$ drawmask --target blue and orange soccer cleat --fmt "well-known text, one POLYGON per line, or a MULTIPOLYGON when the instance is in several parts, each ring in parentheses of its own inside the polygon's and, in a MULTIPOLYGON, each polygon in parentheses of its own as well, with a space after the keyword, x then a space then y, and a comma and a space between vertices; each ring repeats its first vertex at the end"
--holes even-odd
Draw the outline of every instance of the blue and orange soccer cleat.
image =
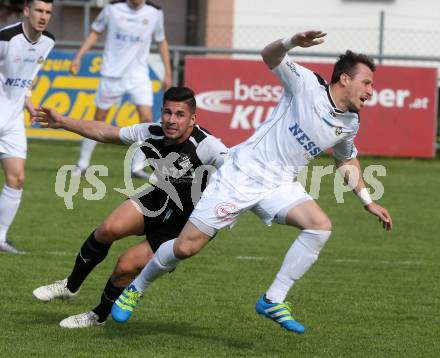
POLYGON ((258 300, 256 304, 256 312, 278 323, 282 327, 289 331, 297 333, 304 333, 305 329, 299 322, 295 321, 291 313, 292 312, 292 308, 289 302, 279 303, 268 303, 265 299, 265 295, 262 295, 258 300))
POLYGON ((111 314, 113 319, 118 323, 124 323, 129 320, 132 315, 134 309, 137 305, 139 301, 142 296, 142 293, 138 291, 135 286, 131 284, 125 289, 115 302, 112 307, 111 314))

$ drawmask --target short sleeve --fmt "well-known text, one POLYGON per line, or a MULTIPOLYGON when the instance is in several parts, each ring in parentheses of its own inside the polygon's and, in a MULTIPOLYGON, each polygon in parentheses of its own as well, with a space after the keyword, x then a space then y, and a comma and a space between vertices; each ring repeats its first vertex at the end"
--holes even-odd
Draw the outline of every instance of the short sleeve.
POLYGON ((224 162, 228 155, 228 148, 217 138, 213 136, 209 135, 199 144, 196 151, 199 158, 204 165, 211 165, 218 169, 224 162))
POLYGON ((319 84, 316 76, 313 72, 306 68, 294 62, 286 55, 283 59, 279 65, 272 69, 272 72, 277 76, 281 83, 285 91, 286 91, 293 95, 313 86, 317 86, 319 84))
POLYGON ((93 22, 91 27, 93 31, 100 33, 104 32, 108 24, 109 15, 110 11, 109 5, 106 5, 99 14, 97 18, 93 22))
POLYGON ((6 57, 7 50, 7 46, 8 42, 6 41, 1 41, 0 39, 0 61, 4 60, 6 57))
POLYGON ((6 35, 6 31, 3 29, 1 29, 0 32, 0 61, 4 60, 6 58, 9 41, 10 38, 6 35))
POLYGON ((356 147, 354 143, 355 134, 352 134, 340 142, 333 146, 333 156, 336 160, 340 161, 344 161, 356 158, 358 152, 356 147))
POLYGON ((119 133, 120 139, 124 144, 129 145, 134 144, 132 143, 142 142, 152 137, 149 127, 154 123, 141 123, 138 124, 121 128, 119 133))
POLYGON ((158 12, 158 19, 154 31, 153 35, 154 41, 159 43, 164 41, 166 39, 164 25, 164 17, 163 12, 164 11, 160 10, 158 12))

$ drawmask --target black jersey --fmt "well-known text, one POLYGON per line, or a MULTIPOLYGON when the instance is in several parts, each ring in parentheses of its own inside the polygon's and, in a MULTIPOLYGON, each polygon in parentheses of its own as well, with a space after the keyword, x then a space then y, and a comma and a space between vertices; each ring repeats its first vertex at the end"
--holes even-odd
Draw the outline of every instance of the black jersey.
POLYGON ((192 133, 183 143, 175 145, 167 145, 164 133, 160 124, 145 123, 127 127, 121 128, 120 135, 121 141, 127 144, 143 142, 141 148, 154 172, 152 181, 156 188, 153 192, 149 189, 148 194, 154 196, 159 207, 166 200, 172 200, 179 209, 188 214, 193 210, 195 203, 194 192, 201 192, 205 188, 209 171, 220 167, 228 153, 227 147, 218 139, 199 126, 194 124, 192 133))

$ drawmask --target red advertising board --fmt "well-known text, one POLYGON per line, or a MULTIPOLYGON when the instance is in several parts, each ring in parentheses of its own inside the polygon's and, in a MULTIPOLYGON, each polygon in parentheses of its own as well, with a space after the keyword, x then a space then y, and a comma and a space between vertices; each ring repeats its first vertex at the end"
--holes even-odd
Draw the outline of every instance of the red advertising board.
MULTIPOLYGON (((379 65, 374 76, 374 95, 367 103, 360 115, 361 121, 360 131, 356 139, 357 148, 361 154, 407 157, 433 157, 435 153, 436 110, 437 106, 437 70, 433 68, 386 66, 379 65)), ((251 135, 261 122, 265 120, 276 105, 282 91, 279 81, 261 61, 218 58, 191 57, 186 57, 185 76, 185 84, 197 93, 198 123, 222 139, 227 146, 233 146, 245 140, 251 135)), ((330 80, 333 64, 300 63, 330 80)))

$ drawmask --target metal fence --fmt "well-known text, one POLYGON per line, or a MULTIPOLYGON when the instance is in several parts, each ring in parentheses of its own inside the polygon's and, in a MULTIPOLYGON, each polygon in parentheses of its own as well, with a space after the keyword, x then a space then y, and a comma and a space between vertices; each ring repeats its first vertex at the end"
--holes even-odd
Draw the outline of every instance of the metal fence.
MULTIPOLYGON (((308 61, 333 61, 337 56, 348 48, 358 52, 366 53, 382 64, 437 67, 439 71, 439 87, 440 83, 440 14, 433 13, 429 16, 411 15, 403 15, 389 11, 372 11, 355 14, 345 17, 343 22, 339 21, 341 14, 326 14, 327 17, 338 19, 338 21, 327 20, 325 25, 327 33, 331 34, 323 45, 303 51, 295 51, 296 57, 303 57, 308 61)), ((181 59, 186 54, 224 54, 237 56, 246 55, 251 56, 257 54, 264 45, 281 36, 301 31, 309 27, 308 23, 320 23, 319 14, 310 14, 304 15, 299 12, 289 17, 289 24, 273 24, 269 26, 265 26, 263 21, 257 25, 247 24, 234 24, 233 49, 194 47, 181 46, 183 42, 177 42, 178 46, 171 46, 174 69, 179 73, 177 64, 182 63, 181 59)), ((103 6, 108 0, 59 0, 55 2, 59 16, 55 34, 59 41, 58 48, 74 48, 80 46, 80 40, 84 39, 90 30, 90 25, 99 10, 96 6, 103 6), (71 30, 72 21, 75 25, 75 30, 71 30)), ((210 23, 211 33, 218 37, 218 43, 223 43, 221 36, 229 36, 230 32, 215 23, 210 23)), ((177 29, 173 22, 184 22, 185 13, 181 13, 180 18, 166 17, 168 28, 177 29)), ((267 17, 277 17, 279 9, 273 9, 274 13, 263 15, 267 17)), ((263 16, 256 8, 254 16, 263 16)))
MULTIPOLYGON (((390 10, 386 12, 364 12, 346 17, 343 22, 339 21, 340 14, 333 14, 338 21, 326 21, 326 30, 330 35, 322 46, 301 51, 295 51, 296 56, 300 61, 302 56, 308 61, 333 61, 338 54, 344 52, 347 48, 368 54, 382 64, 392 64, 414 66, 429 66, 438 68, 440 85, 440 14, 433 13, 431 16, 405 15, 394 13, 390 10)), ((184 42, 170 42, 176 44, 171 47, 173 65, 177 76, 181 65, 183 56, 187 54, 224 54, 238 56, 250 56, 258 54, 260 49, 266 44, 281 36, 301 31, 308 27, 307 23, 319 23, 319 17, 323 14, 310 14, 306 16, 299 12, 288 17, 292 19, 288 25, 280 24, 265 26, 263 20, 258 26, 250 24, 239 24, 234 26, 233 43, 233 49, 194 47, 181 46, 184 42)), ((55 0, 54 20, 52 19, 51 28, 57 39, 57 48, 78 49, 82 41, 90 31, 90 25, 100 9, 109 0, 55 0)), ((230 32, 215 23, 210 25, 213 33, 220 37, 230 32)), ((177 28, 172 21, 183 22, 186 15, 182 13, 179 19, 166 17, 167 25, 172 29, 177 28)), ((270 17, 276 17, 278 10, 274 9, 274 13, 263 15, 270 17)), ((254 16, 262 16, 256 8, 254 16)), ((97 48, 102 48, 102 44, 98 44, 97 48)), ((9 19, 10 23, 17 19, 9 19)), ((325 14, 331 18, 332 14, 325 14)))

